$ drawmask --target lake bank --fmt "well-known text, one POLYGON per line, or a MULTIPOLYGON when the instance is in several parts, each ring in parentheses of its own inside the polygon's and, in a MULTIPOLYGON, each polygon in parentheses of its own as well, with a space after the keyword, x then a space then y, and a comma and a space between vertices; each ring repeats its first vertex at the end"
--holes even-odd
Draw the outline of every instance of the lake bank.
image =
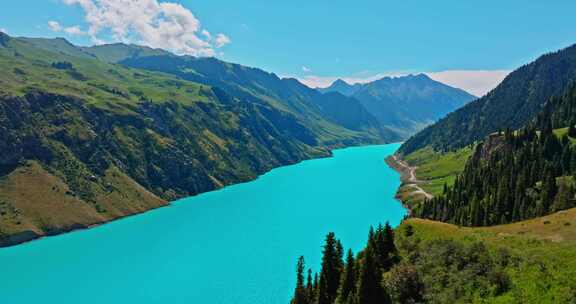
POLYGON ((317 269, 321 261, 317 248, 327 232, 333 231, 355 251, 362 249, 369 226, 389 221, 395 227, 407 212, 393 197, 400 183, 398 174, 384 163, 384 158, 395 152, 399 144, 334 150, 334 157, 305 161, 295 165, 274 169, 251 182, 239 184, 174 202, 171 206, 76 233, 67 234, 0 250, 0 262, 7 265, 4 278, 0 282, 5 289, 4 298, 14 303, 34 303, 44 299, 58 299, 60 303, 99 303, 113 299, 119 303, 133 302, 146 303, 287 303, 291 295, 293 284, 294 263, 299 255, 305 255, 308 259, 307 264, 317 269), (106 292, 93 295, 94 285, 106 292))

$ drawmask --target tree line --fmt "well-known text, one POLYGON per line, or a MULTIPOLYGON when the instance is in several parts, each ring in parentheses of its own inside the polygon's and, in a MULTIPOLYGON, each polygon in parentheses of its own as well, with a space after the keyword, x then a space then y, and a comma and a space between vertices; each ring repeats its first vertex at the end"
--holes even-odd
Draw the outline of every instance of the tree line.
POLYGON ((343 245, 336 238, 334 233, 328 233, 323 248, 322 264, 320 273, 313 276, 311 270, 308 270, 306 281, 304 278, 304 258, 300 257, 297 266, 297 276, 295 292, 291 304, 315 304, 390 303, 390 296, 381 284, 382 275, 394 265, 398 259, 397 252, 394 242, 394 232, 388 222, 384 227, 380 226, 375 230, 371 228, 369 233, 367 247, 356 257, 349 249, 344 260, 343 245))

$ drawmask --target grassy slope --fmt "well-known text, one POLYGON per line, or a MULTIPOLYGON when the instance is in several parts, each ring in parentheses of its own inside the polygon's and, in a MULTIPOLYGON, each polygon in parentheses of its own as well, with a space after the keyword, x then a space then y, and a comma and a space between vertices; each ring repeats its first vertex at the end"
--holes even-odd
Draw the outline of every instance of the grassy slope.
POLYGON ((472 228, 460 227, 444 223, 420 219, 410 219, 404 222, 400 228, 409 224, 415 228, 415 234, 420 240, 451 239, 460 242, 470 243, 476 241, 482 241, 495 251, 505 247, 516 259, 516 263, 512 263, 505 269, 512 281, 512 287, 510 291, 496 298, 486 299, 486 303, 568 303, 576 297, 576 209, 569 209, 544 217, 506 225, 478 228, 472 228))
MULTIPOLYGON (((38 90, 52 93, 81 98, 88 103, 109 109, 115 109, 119 111, 126 111, 126 107, 118 107, 117 104, 130 104, 138 102, 142 95, 155 102, 160 102, 172 100, 184 104, 201 101, 206 102, 213 101, 214 97, 208 86, 180 80, 174 77, 157 73, 126 68, 101 62, 92 57, 77 50, 58 53, 50 51, 37 47, 37 43, 29 40, 11 39, 7 48, 0 48, 0 68, 3 72, 0 82, 3 94, 20 96, 31 91, 38 90), (56 69, 50 66, 52 62, 66 61, 73 64, 75 70, 56 69)), ((51 43, 60 42, 59 47, 63 49, 74 48, 64 40, 56 40, 51 43)))
POLYGON ((0 239, 4 245, 15 243, 34 237, 48 235, 80 228, 84 228, 120 217, 139 213, 168 204, 145 189, 121 171, 114 167, 108 169, 101 180, 111 186, 105 189, 92 185, 98 204, 85 201, 66 184, 62 179, 48 172, 38 163, 34 161, 30 161, 6 176, 0 177, 0 228, 0 239))
MULTIPOLYGON (((249 96, 295 115, 299 117, 307 127, 314 131, 320 140, 328 145, 339 141, 343 138, 355 138, 364 136, 368 133, 378 136, 384 135, 387 140, 397 140, 397 137, 388 130, 384 131, 386 134, 377 135, 380 128, 374 118, 374 124, 365 124, 363 132, 350 128, 342 128, 342 122, 327 114, 317 102, 323 99, 318 92, 305 86, 294 79, 280 79, 276 75, 258 69, 222 61, 212 58, 199 58, 166 54, 162 56, 149 56, 150 50, 142 47, 131 45, 104 45, 98 47, 86 48, 85 50, 105 61, 114 62, 124 65, 147 70, 163 72, 196 82, 215 86, 239 96, 249 96), (115 54, 124 53, 125 56, 111 56, 110 53, 115 54)), ((345 115, 349 117, 356 117, 353 106, 348 106, 344 111, 345 115)), ((334 98, 328 102, 339 104, 334 98)), ((338 108, 332 104, 331 111, 338 108)), ((367 123, 365 117, 362 122, 367 123)), ((354 99, 353 103, 357 103, 354 99)))
MULTIPOLYGON (((79 48, 62 39, 23 38, 10 40, 19 49, 27 49, 32 58, 42 58, 49 62, 63 60, 74 63, 74 67, 90 79, 88 84, 92 87, 82 90, 76 90, 85 86, 85 82, 81 80, 68 83, 68 75, 56 78, 57 83, 50 84, 51 79, 44 79, 38 83, 46 83, 51 85, 37 87, 46 90, 52 88, 70 88, 62 92, 54 92, 86 99, 86 95, 100 106, 105 106, 101 100, 111 99, 106 103, 111 104, 122 101, 126 96, 135 103, 142 95, 155 102, 174 101, 184 104, 200 101, 207 102, 213 101, 215 97, 210 89, 213 85, 198 81, 187 81, 183 78, 173 74, 140 69, 130 68, 125 65, 111 64, 128 58, 142 56, 158 56, 162 55, 179 58, 163 50, 133 45, 116 44, 97 46, 89 48, 79 48), (104 95, 98 89, 105 90, 104 95)), ((382 142, 375 130, 356 131, 348 129, 330 121, 319 115, 305 103, 298 103, 296 109, 287 108, 286 96, 277 96, 264 84, 255 83, 257 90, 247 85, 241 86, 241 91, 252 95, 261 101, 277 109, 293 114, 305 123, 307 128, 313 131, 320 142, 327 146, 341 146, 343 141, 354 143, 365 142, 382 142)), ((205 59, 218 62, 224 70, 258 70, 252 68, 213 59, 205 59)), ((255 82, 259 75, 252 75, 255 82)), ((267 84, 272 87, 279 84, 267 84)), ((33 76, 44 76, 41 73, 33 76)), ((197 73, 191 69, 189 73, 197 73)), ((260 73, 269 74, 261 70, 260 73)))
MULTIPOLYGON (((408 155, 402 158, 411 166, 416 166, 416 176, 418 180, 423 181, 419 185, 423 190, 435 196, 442 194, 444 184, 452 185, 457 175, 463 171, 466 161, 472 153, 473 149, 469 147, 463 148, 453 152, 443 153, 435 152, 431 147, 426 147, 408 155)), ((424 199, 424 195, 410 195, 414 189, 403 185, 398 191, 398 197, 403 201, 409 205, 413 203, 424 199)))

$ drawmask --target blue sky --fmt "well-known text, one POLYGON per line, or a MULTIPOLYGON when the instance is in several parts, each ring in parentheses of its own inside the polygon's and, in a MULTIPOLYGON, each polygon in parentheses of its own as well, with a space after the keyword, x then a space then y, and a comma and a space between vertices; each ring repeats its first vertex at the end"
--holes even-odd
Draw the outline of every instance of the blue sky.
POLYGON ((268 0, 184 0, 180 1, 138 0, 20 0, 4 6, 0 13, 0 28, 13 35, 50 37, 63 36, 78 44, 110 42, 120 39, 168 48, 178 52, 196 55, 215 55, 225 60, 262 68, 282 76, 294 76, 312 85, 323 85, 338 77, 354 82, 368 80, 386 75, 425 72, 444 81, 472 90, 470 81, 482 82, 501 78, 506 72, 532 60, 541 54, 576 43, 576 0, 537 1, 533 0, 438 1, 420 0, 395 1, 381 0, 377 1, 301 0, 282 1, 268 0), (92 36, 88 34, 91 23, 86 21, 90 5, 102 13, 119 4, 127 9, 118 10, 114 16, 100 22, 97 35, 92 36), (175 23, 167 23, 164 29, 133 30, 147 14, 159 14, 150 24, 176 16, 175 23), (113 32, 123 25, 128 32, 122 37, 111 37, 113 32), (184 36, 182 31, 175 30, 172 25, 183 26, 183 31, 193 31, 194 37, 184 36), (168 4, 159 11, 153 8, 163 3, 168 4), (178 37, 187 37, 185 42, 181 44, 178 37), (131 9, 127 2, 137 3, 131 9), (150 9, 139 11, 143 6, 150 9), (193 14, 192 20, 186 12, 193 14), (210 35, 203 35, 205 29, 210 35))

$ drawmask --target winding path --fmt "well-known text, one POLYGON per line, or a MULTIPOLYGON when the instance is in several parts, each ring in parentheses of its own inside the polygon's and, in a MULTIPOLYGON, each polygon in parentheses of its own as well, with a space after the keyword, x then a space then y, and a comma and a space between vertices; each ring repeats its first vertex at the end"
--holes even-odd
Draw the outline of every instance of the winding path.
POLYGON ((419 180, 416 177, 415 173, 416 167, 412 167, 410 166, 405 162, 399 159, 398 159, 396 155, 391 156, 395 162, 399 165, 406 169, 407 172, 409 172, 409 176, 406 182, 405 186, 413 188, 415 190, 411 192, 411 195, 420 194, 424 195, 426 199, 432 199, 433 195, 423 190, 418 184, 423 182, 419 180))

